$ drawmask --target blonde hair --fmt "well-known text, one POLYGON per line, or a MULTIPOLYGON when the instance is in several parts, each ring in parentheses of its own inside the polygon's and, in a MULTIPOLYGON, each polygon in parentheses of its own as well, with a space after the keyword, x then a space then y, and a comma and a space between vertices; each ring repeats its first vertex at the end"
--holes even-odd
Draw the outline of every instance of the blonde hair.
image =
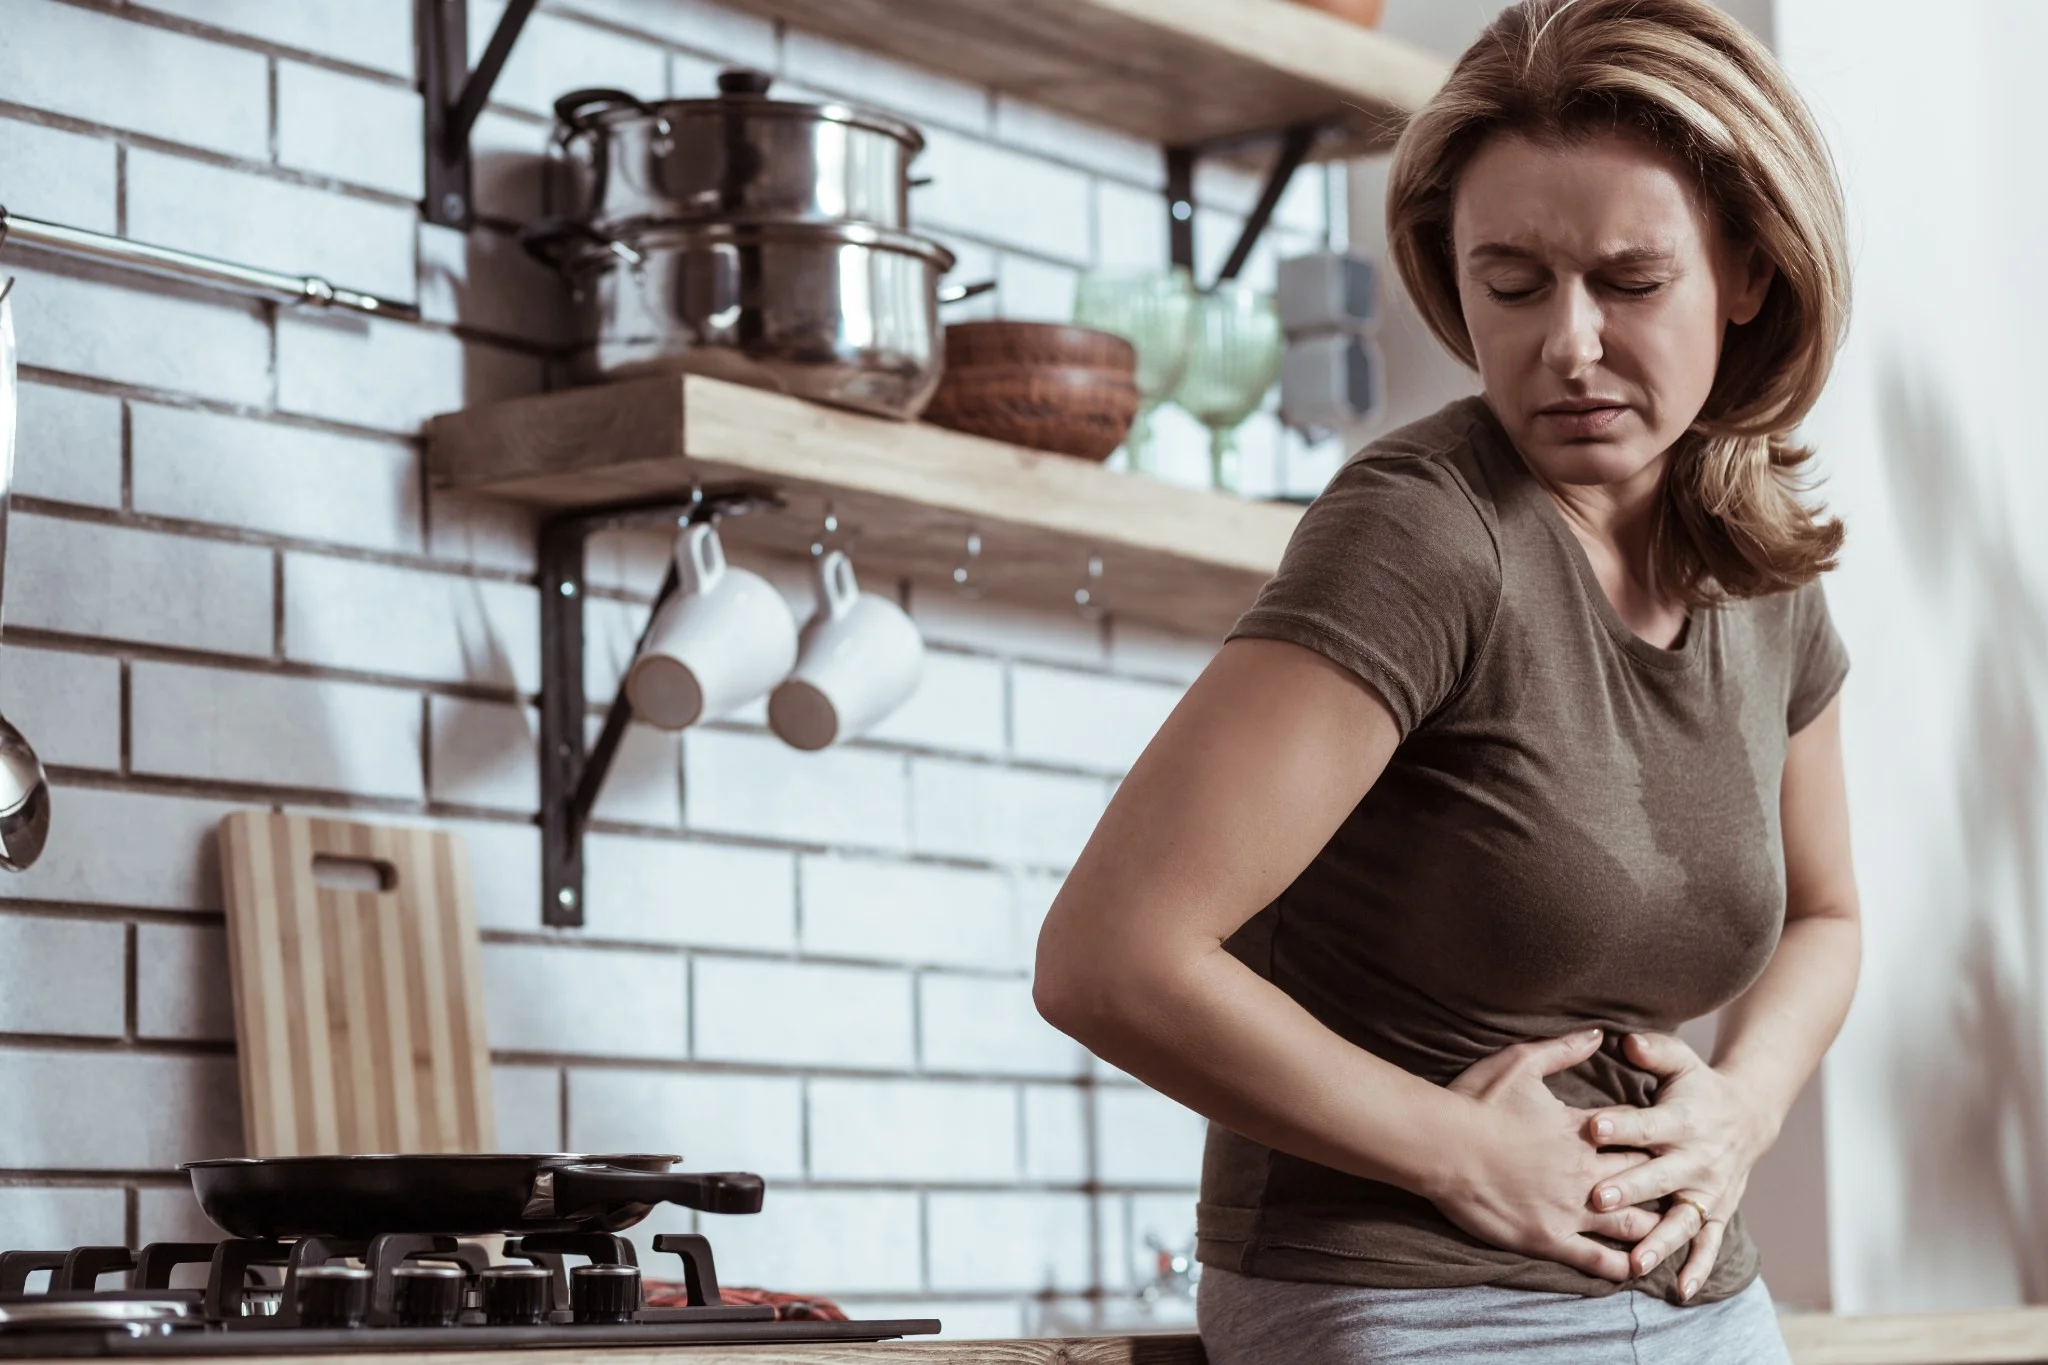
POLYGON ((1841 194, 1829 153, 1808 111, 1767 48, 1708 0, 1525 0, 1505 10, 1460 58, 1443 88, 1407 125, 1395 152, 1386 206, 1390 254, 1427 325, 1456 358, 1476 368, 1475 350, 1463 318, 1450 233, 1459 175, 1483 141, 1500 132, 1559 142, 1621 130, 1641 137, 1690 167, 1704 201, 1733 240, 1755 244, 1777 268, 1761 311, 1753 322, 1727 331, 1717 373, 1703 410, 1673 451, 1654 541, 1657 584, 1691 607, 1785 591, 1834 567, 1843 536, 1841 523, 1804 502, 1802 473, 1812 453, 1788 438, 1821 394, 1847 321, 1850 291, 1841 194))

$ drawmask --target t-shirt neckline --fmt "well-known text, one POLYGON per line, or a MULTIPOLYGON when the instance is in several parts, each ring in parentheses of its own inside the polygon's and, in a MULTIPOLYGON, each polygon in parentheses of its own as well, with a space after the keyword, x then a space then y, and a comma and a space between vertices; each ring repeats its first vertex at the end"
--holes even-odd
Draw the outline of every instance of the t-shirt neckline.
POLYGON ((1627 655, 1651 667, 1673 671, 1693 668, 1705 652, 1701 642, 1706 613, 1696 609, 1690 612, 1673 649, 1659 646, 1638 635, 1619 614, 1601 584, 1584 548, 1550 495, 1537 480, 1511 438, 1482 396, 1476 398, 1481 423, 1504 453, 1523 496, 1534 502, 1550 533, 1560 544, 1572 567, 1586 602, 1610 637, 1627 655))

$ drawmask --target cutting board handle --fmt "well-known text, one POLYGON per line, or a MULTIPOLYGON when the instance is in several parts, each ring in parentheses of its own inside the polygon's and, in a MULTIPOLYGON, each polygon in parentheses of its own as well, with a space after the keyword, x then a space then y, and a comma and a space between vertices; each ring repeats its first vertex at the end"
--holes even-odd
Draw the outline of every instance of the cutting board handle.
POLYGON ((326 890, 356 893, 388 893, 396 890, 399 880, 399 871, 395 864, 385 859, 348 855, 316 853, 311 861, 315 884, 326 890))

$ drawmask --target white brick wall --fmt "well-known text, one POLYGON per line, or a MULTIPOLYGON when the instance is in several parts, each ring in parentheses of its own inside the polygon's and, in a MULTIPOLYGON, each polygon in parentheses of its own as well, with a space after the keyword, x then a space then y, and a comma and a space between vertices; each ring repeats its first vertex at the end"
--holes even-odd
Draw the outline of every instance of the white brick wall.
MULTIPOLYGON (((398 554, 418 554, 423 547, 419 454, 411 445, 385 440, 367 440, 298 426, 254 421, 198 410, 139 403, 129 406, 134 510, 148 515, 209 523, 304 541, 324 542, 398 554)), ((114 506, 119 502, 119 410, 114 415, 114 506)))
POLYGON ((26 382, 21 386, 17 447, 16 492, 23 496, 116 509, 122 502, 122 403, 104 394, 26 382))
MULTIPOLYGON (((662 1211, 634 1234, 700 1226, 715 1236, 728 1280, 844 1294, 861 1312, 938 1314, 964 1335, 1106 1324, 1143 1274, 1145 1230, 1185 1241, 1201 1124, 1098 1062, 1036 1017, 1028 977, 1037 924, 1110 789, 1215 646, 1121 621, 1022 609, 918 585, 906 597, 932 649, 919 695, 867 739, 819 756, 794 753, 764 732, 759 707, 682 739, 633 729, 586 843, 586 929, 541 928, 534 699, 539 682, 532 512, 426 488, 416 431, 434 413, 540 387, 544 352, 566 336, 562 291, 518 251, 513 229, 543 213, 548 103, 576 84, 700 94, 729 60, 777 71, 785 93, 820 92, 904 114, 929 134, 918 220, 1001 291, 960 316, 1065 317, 1083 268, 1162 262, 1166 237, 1159 149, 702 0, 550 0, 535 17, 477 130, 476 198, 488 224, 468 237, 419 222, 422 163, 410 0, 9 0, 0 56, 0 191, 19 212, 208 251, 420 302, 424 324, 308 315, 16 252, 10 255, 26 377, 0 703, 58 770, 53 837, 39 866, 0 885, 0 1094, 33 1102, 0 1104, 0 1244, 212 1236, 171 1172, 177 1159, 237 1151, 239 1131, 215 825, 226 810, 254 804, 442 824, 466 837, 479 898, 501 1146, 680 1150, 693 1166, 755 1168, 773 1182, 763 1216, 723 1220, 662 1211)), ((592 548, 590 607, 589 695, 613 689, 667 551, 659 538, 620 535, 592 548)), ((1198 229, 1205 258, 1227 249, 1257 182, 1205 169, 1198 229)), ((1160 423, 1167 466, 1194 480, 1204 470, 1204 432, 1169 415, 1160 423)), ((1282 204, 1287 243, 1319 232, 1320 173, 1282 204)), ((1261 471, 1289 451, 1263 414, 1244 439, 1261 471)), ((473 0, 471 45, 486 42, 501 6, 473 0)), ((801 573, 761 566, 809 612, 801 573)))
POLYGON ((829 1180, 919 1183, 1013 1181, 1020 1173, 1018 1097, 1014 1087, 982 1083, 817 1079, 809 1085, 809 1150, 812 1176, 829 1180))
POLYGON ((591 1152, 675 1152, 683 1157, 691 1170, 752 1170, 772 1180, 801 1179, 805 1172, 802 1086, 795 1077, 574 1068, 569 1073, 570 1149, 591 1152))
POLYGON ((907 1070, 913 1062, 912 983, 903 972, 860 967, 706 958, 694 963, 696 1056, 715 1061, 907 1070))
POLYGON ((0 1033, 119 1037, 124 1029, 125 1008, 122 996, 121 972, 125 934, 119 923, 28 916, 0 915, 0 968, 5 974, 0 990, 0 1033))
POLYGON ((241 1154, 238 1083, 232 1058, 0 1047, 0 1094, 37 1097, 34 1104, 11 1103, 0 1107, 0 1147, 11 1167, 28 1170, 117 1170, 168 1169, 183 1161, 241 1154))
POLYGON ((214 925, 174 925, 143 923, 135 928, 136 987, 136 1033, 139 1038, 232 1042, 234 1038, 233 1002, 225 928, 214 925))
POLYGON ((0 652, 0 706, 15 726, 35 736, 34 745, 46 766, 118 770, 120 763, 120 664, 116 658, 100 655, 8 647, 0 652))

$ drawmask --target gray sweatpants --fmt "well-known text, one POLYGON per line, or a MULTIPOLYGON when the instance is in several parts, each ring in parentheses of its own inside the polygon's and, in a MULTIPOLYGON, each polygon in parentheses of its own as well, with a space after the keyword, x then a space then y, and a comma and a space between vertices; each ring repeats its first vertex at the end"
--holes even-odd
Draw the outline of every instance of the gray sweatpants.
POLYGON ((1600 1299, 1486 1286, 1431 1290, 1392 1290, 1259 1279, 1205 1266, 1198 1289, 1198 1325, 1211 1365, 1628 1365, 1791 1365, 1768 1291, 1760 1279, 1736 1297, 1714 1304, 1683 1307, 1628 1289, 1600 1299))

